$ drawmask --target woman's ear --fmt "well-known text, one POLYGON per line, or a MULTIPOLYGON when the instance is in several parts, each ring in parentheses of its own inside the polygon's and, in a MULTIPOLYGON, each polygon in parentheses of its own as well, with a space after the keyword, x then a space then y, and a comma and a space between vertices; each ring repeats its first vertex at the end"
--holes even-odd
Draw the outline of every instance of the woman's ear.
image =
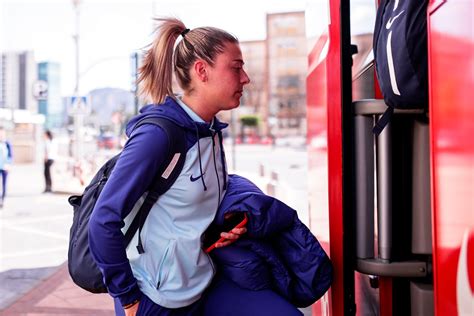
POLYGON ((194 64, 194 69, 197 79, 198 79, 202 82, 206 82, 208 78, 207 71, 207 64, 205 61, 201 60, 196 60, 194 64))

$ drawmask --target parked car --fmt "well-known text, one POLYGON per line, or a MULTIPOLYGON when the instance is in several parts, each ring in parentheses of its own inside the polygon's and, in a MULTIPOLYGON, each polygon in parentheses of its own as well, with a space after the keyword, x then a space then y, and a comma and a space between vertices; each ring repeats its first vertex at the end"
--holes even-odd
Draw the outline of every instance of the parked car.
POLYGON ((117 136, 111 133, 105 133, 100 135, 99 135, 97 139, 97 145, 99 149, 114 149, 118 148, 118 145, 119 141, 117 136))

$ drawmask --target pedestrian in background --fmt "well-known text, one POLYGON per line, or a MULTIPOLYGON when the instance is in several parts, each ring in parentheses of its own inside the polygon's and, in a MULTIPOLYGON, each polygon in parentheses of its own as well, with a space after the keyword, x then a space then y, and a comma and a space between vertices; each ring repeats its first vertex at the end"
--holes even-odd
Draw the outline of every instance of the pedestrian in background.
POLYGON ((57 152, 56 143, 54 140, 53 134, 50 130, 46 130, 44 134, 45 140, 45 148, 44 163, 44 167, 45 189, 43 193, 52 192, 52 183, 51 168, 56 158, 57 152))
POLYGON ((0 174, 2 179, 1 184, 2 182, 2 189, 1 194, 0 207, 3 207, 6 195, 7 187, 7 178, 9 169, 12 162, 12 151, 10 142, 7 140, 5 128, 0 127, 0 174))

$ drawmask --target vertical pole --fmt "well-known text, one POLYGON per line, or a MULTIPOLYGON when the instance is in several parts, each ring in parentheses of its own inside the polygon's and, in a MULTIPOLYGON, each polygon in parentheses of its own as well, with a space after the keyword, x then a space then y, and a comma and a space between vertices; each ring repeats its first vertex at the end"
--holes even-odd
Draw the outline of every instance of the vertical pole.
POLYGON ((372 131, 373 121, 372 116, 356 115, 354 119, 355 137, 355 164, 356 186, 355 185, 356 194, 356 257, 364 259, 374 257, 374 171, 374 140, 372 131))
POLYGON ((73 109, 74 125, 74 133, 75 147, 74 156, 75 164, 79 167, 82 156, 82 135, 81 131, 83 123, 83 106, 82 101, 80 97, 80 62, 79 55, 80 53, 79 42, 80 24, 79 26, 80 18, 80 8, 81 0, 73 0, 73 3, 75 15, 75 30, 73 35, 75 46, 75 80, 74 97, 74 101, 72 105, 73 109))
POLYGON ((378 225, 378 240, 379 258, 385 260, 390 260, 392 253, 392 171, 392 155, 391 132, 391 123, 389 123, 377 137, 377 183, 378 225))
POLYGON ((236 172, 236 149, 235 151, 236 143, 236 129, 235 114, 235 110, 231 110, 231 124, 232 142, 232 146, 231 150, 232 154, 232 168, 233 172, 236 172))
POLYGON ((138 84, 138 74, 139 60, 139 56, 138 52, 136 52, 133 54, 133 58, 134 76, 134 85, 133 83, 134 89, 134 110, 136 115, 138 114, 139 110, 139 100, 138 95, 139 91, 138 84))
POLYGON ((73 0, 73 4, 75 13, 75 31, 73 36, 75 45, 75 86, 74 93, 77 98, 79 94, 79 75, 80 77, 79 70, 79 26, 80 12, 79 8, 81 0, 73 0))
POLYGON ((432 253, 432 232, 431 201, 430 178, 430 160, 429 125, 419 120, 414 120, 413 141, 412 174, 412 243, 411 250, 413 253, 431 255, 432 253))

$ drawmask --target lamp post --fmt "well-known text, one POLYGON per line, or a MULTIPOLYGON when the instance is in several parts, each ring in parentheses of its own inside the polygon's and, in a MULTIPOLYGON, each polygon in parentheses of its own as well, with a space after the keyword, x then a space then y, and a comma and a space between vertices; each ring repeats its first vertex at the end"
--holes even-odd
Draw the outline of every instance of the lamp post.
POLYGON ((138 96, 139 90, 138 85, 138 81, 139 73, 138 75, 139 70, 140 62, 139 63, 140 56, 138 52, 134 52, 131 57, 131 62, 132 62, 131 66, 132 72, 132 91, 134 94, 134 109, 135 115, 137 115, 139 111, 139 100, 138 96))
POLYGON ((75 31, 73 35, 74 42, 75 44, 75 87, 74 92, 76 96, 78 96, 79 90, 79 75, 80 77, 79 70, 79 35, 80 29, 79 25, 80 17, 80 8, 81 0, 72 0, 73 6, 74 6, 75 20, 75 31))
POLYGON ((236 136, 237 138, 236 123, 235 112, 236 110, 235 109, 230 111, 231 119, 231 127, 232 141, 231 145, 232 159, 232 170, 235 174, 236 170, 236 136))
POLYGON ((83 149, 82 130, 84 122, 85 106, 80 95, 80 60, 79 56, 80 52, 79 48, 80 40, 79 34, 80 32, 80 8, 81 0, 72 0, 75 16, 75 30, 73 36, 75 47, 75 78, 74 97, 72 101, 72 107, 74 126, 74 173, 76 176, 76 172, 81 170, 81 161, 83 154, 83 149))

